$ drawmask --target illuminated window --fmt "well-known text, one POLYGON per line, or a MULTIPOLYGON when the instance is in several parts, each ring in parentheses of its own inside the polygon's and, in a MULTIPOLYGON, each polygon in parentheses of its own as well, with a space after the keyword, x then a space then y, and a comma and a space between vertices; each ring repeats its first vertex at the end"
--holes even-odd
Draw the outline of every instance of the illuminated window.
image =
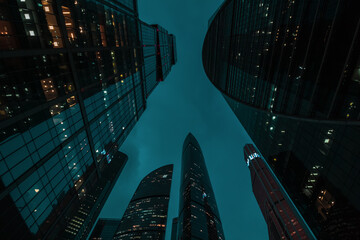
POLYGON ((24 15, 25 19, 30 19, 30 14, 26 13, 24 15))
POLYGON ((30 36, 35 36, 35 32, 32 30, 30 30, 29 33, 30 36))

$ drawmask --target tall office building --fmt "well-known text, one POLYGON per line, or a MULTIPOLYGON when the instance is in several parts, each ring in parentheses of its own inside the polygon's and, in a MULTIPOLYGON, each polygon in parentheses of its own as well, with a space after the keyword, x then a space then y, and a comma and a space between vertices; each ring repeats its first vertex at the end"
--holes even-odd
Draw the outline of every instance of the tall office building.
POLYGON ((189 133, 184 142, 182 156, 182 167, 180 191, 179 217, 173 223, 172 239, 186 240, 195 239, 220 240, 225 239, 219 214, 214 194, 209 177, 202 152, 199 144, 193 135, 189 133), (177 235, 174 234, 174 228, 177 228, 177 235), (177 220, 177 226, 175 223, 177 220))
POLYGON ((277 179, 271 169, 252 144, 247 144, 244 148, 244 158, 250 170, 253 191, 268 226, 269 238, 270 240, 289 239, 287 240, 315 239, 311 231, 286 193, 281 184, 277 179))
POLYGON ((170 195, 173 169, 173 165, 167 165, 155 170, 143 178, 132 198, 121 220, 122 221, 114 220, 100 219, 95 228, 90 238, 91 239, 101 239, 106 240, 119 239, 124 240, 129 239, 145 239, 164 240, 167 218, 168 206, 170 195))
POLYGON ((173 35, 166 35, 172 40, 165 44, 166 53, 158 51, 157 28, 140 21, 137 12, 137 2, 132 0, 107 1, 83 0, 66 1, 62 0, 6 0, 0 2, 1 19, 0 24, 0 82, 0 236, 6 239, 54 239, 85 238, 89 232, 124 165, 128 157, 117 151, 145 109, 148 94, 146 86, 151 79, 146 73, 157 72, 158 68, 156 59, 158 55, 164 57, 177 51, 173 46, 174 39, 173 35), (147 66, 146 57, 155 59, 154 65, 147 66))
POLYGON ((324 0, 303 0, 280 1, 258 0, 252 1, 226 0, 211 19, 203 47, 203 65, 208 78, 220 91, 254 142, 317 238, 322 239, 360 239, 360 161, 360 96, 360 16, 357 11, 358 1, 324 0))

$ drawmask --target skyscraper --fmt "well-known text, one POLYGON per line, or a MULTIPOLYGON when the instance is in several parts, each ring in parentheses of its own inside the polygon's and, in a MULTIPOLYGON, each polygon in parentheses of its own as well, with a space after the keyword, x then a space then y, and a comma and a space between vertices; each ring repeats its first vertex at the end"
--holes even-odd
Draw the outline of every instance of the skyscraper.
POLYGON ((189 133, 185 140, 183 147, 182 160, 182 167, 180 191, 180 196, 179 215, 177 219, 177 226, 173 223, 173 228, 177 227, 177 235, 175 239, 189 240, 192 239, 201 239, 214 240, 225 239, 219 214, 214 194, 208 174, 203 155, 199 144, 193 135, 189 133))
POLYGON ((317 238, 322 239, 360 239, 360 165, 358 160, 360 155, 360 87, 360 61, 360 16, 355 9, 358 3, 354 0, 347 1, 333 0, 253 1, 226 0, 210 21, 203 47, 203 65, 208 78, 220 91, 254 142, 317 238))
POLYGON ((175 42, 173 35, 166 35, 171 41, 167 44, 163 44, 166 53, 158 52, 157 28, 140 21, 137 12, 137 1, 130 0, 110 1, 80 0, 73 1, 32 0, 2 1, 0 7, 2 15, 0 23, 0 66, 1 72, 0 109, 0 235, 6 239, 85 238, 97 217, 128 157, 117 151, 146 108, 146 99, 149 94, 147 87, 152 79, 148 75, 155 71, 155 81, 160 81, 157 75, 157 56, 166 57, 176 51, 171 43, 175 42), (149 57, 155 59, 154 63, 144 61, 149 57))
POLYGON ((281 184, 271 170, 268 165, 263 159, 252 144, 247 144, 244 148, 244 158, 250 170, 253 191, 268 226, 269 240, 288 239, 315 239, 311 231, 286 193, 281 184))
POLYGON ((165 237, 165 233, 169 200, 171 187, 173 169, 173 165, 167 165, 153 171, 145 177, 142 180, 132 198, 121 220, 122 221, 112 220, 100 219, 93 232, 90 239, 101 239, 105 240, 109 239, 119 239, 124 240, 129 239, 154 239, 163 240, 165 237), (117 231, 113 231, 116 226, 117 231))

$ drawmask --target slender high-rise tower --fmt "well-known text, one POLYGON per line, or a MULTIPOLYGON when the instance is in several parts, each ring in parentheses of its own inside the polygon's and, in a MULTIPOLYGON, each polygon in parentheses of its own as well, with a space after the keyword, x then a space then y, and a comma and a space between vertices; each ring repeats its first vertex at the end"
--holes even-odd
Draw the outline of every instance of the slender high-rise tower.
POLYGON ((177 236, 172 236, 172 239, 187 240, 195 239, 210 240, 225 240, 222 225, 215 198, 205 163, 205 161, 199 144, 193 135, 189 133, 184 142, 182 156, 182 167, 180 193, 179 215, 177 219, 177 226, 176 225, 176 219, 173 223, 173 228, 177 227, 177 231, 177 236))
MULTIPOLYGON (((165 31, 158 33, 158 27, 149 25, 139 20, 136 0, 101 1, 97 0, 6 0, 0 2, 0 83, 0 237, 6 239, 85 239, 88 234, 127 160, 126 156, 117 150, 124 141, 146 108, 146 99, 150 92, 167 75, 158 73, 164 64, 157 57, 175 59, 174 37, 165 31), (169 40, 161 43, 163 51, 159 48, 158 35, 169 40)), ((170 61, 166 66, 167 74, 175 61, 170 61)))
POLYGON ((117 239, 121 240, 142 239, 164 240, 167 218, 168 206, 170 195, 173 169, 173 165, 167 165, 153 171, 143 178, 132 198, 120 222, 114 219, 100 219, 93 232, 90 239, 99 239, 108 240, 117 239), (115 227, 117 231, 113 231, 115 227))
POLYGON ((203 65, 208 78, 219 89, 245 129, 315 235, 318 239, 360 239, 360 166, 359 162, 360 150, 360 16, 357 10, 359 2, 355 0, 293 0, 289 1, 277 0, 256 0, 252 1, 226 0, 210 20, 203 46, 203 65))
POLYGON ((266 162, 251 143, 244 146, 244 158, 250 170, 253 191, 268 226, 269 240, 277 240, 281 239, 286 240, 296 240, 315 239, 315 237, 300 214, 282 186, 266 162))

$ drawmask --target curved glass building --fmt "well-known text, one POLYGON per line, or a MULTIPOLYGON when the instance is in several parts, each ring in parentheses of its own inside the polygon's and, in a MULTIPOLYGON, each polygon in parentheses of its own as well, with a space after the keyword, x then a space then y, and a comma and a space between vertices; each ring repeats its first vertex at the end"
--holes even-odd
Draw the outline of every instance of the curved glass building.
POLYGON ((317 238, 322 239, 360 239, 360 162, 360 72, 360 16, 356 9, 357 1, 325 0, 298 0, 284 1, 256 0, 252 1, 226 0, 211 18, 203 46, 203 65, 208 78, 220 91, 268 163, 317 238))
POLYGON ((122 218, 116 233, 114 239, 128 240, 133 239, 148 239, 161 240, 165 239, 165 233, 167 218, 168 207, 172 178, 173 166, 172 164, 161 167, 155 170, 149 174, 142 180, 132 198, 122 218))
MULTIPOLYGON (((219 213, 214 194, 206 167, 204 158, 198 142, 190 132, 185 140, 183 147, 182 162, 182 168, 180 192, 180 199, 179 216, 177 220, 177 236, 171 238, 175 239, 188 240, 198 239, 219 240, 225 240, 219 213)), ((173 228, 175 227, 173 223, 173 228)))

